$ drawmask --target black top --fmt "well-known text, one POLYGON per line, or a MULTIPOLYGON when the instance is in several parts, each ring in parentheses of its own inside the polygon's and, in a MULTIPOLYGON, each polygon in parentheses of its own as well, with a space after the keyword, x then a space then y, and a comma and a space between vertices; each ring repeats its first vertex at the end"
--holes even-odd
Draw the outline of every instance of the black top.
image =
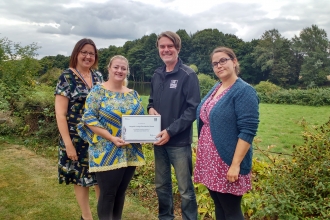
POLYGON ((189 67, 182 63, 181 59, 179 59, 173 71, 169 72, 166 72, 166 65, 156 69, 151 81, 151 91, 149 99, 149 103, 147 109, 154 108, 161 116, 161 130, 166 129, 171 138, 164 146, 185 146, 192 143, 192 124, 196 118, 196 110, 200 102, 200 93, 199 82, 196 73, 189 67))

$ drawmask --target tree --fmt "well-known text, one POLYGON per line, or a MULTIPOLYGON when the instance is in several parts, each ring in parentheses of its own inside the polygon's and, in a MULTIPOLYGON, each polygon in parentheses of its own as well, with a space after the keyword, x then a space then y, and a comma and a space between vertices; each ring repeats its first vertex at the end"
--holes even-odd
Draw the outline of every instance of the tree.
POLYGON ((180 37, 181 39, 181 49, 179 55, 180 59, 186 64, 190 63, 189 62, 189 58, 192 53, 193 49, 192 45, 191 38, 185 30, 181 30, 181 29, 176 32, 180 37))
POLYGON ((36 60, 37 53, 36 53, 39 48, 35 42, 31 44, 26 46, 22 46, 18 43, 14 43, 7 38, 2 38, 4 39, 0 39, 0 83, 1 87, 0 96, 5 98, 7 103, 12 107, 14 102, 17 102, 17 98, 24 94, 27 91, 35 87, 35 83, 34 78, 38 73, 40 69, 40 65, 37 59, 36 60), (22 93, 18 94, 20 90, 22 93))
POLYGON ((254 65, 252 64, 256 61, 253 55, 254 48, 258 45, 259 40, 252 40, 251 42, 247 42, 242 45, 240 49, 240 55, 241 56, 237 55, 239 61, 240 71, 240 75, 243 79, 249 83, 254 84, 258 84, 261 80, 262 82, 262 72, 259 66, 254 65))
POLYGON ((211 74, 213 72, 210 63, 210 55, 213 50, 218 46, 224 46, 225 44, 225 37, 223 33, 218 31, 217 29, 204 29, 206 30, 199 31, 192 35, 192 43, 193 51, 190 56, 189 59, 189 63, 194 63, 198 68, 200 72, 207 73, 211 74))
POLYGON ((143 81, 146 82, 150 82, 155 69, 160 66, 164 64, 163 63, 159 57, 157 46, 156 48, 157 35, 153 33, 152 35, 146 36, 143 46, 143 48, 145 55, 145 59, 141 62, 142 66, 143 81))
POLYGON ((113 45, 111 45, 107 48, 104 48, 98 49, 98 69, 102 74, 104 79, 107 80, 108 76, 108 65, 111 58, 112 57, 116 55, 121 55, 125 56, 121 47, 117 47, 113 45))
POLYGON ((37 55, 37 51, 40 47, 35 43, 26 46, 22 46, 18 43, 14 43, 7 38, 2 38, 4 39, 0 39, 0 47, 2 52, 2 56, 0 64, 0 80, 6 83, 11 90, 15 92, 19 89, 20 86, 34 86, 33 77, 36 76, 39 71, 40 67, 38 60, 36 59, 37 55))
POLYGON ((317 25, 313 25, 310 27, 304 28, 300 33, 299 37, 295 36, 292 40, 293 41, 295 50, 304 57, 303 64, 301 68, 301 79, 304 85, 311 87, 323 85, 327 80, 326 76, 330 74, 330 60, 329 45, 329 41, 327 37, 327 34, 324 29, 320 29, 317 25))
POLYGON ((253 54, 255 59, 254 67, 260 67, 263 75, 261 80, 264 81, 269 80, 274 83, 282 86, 286 86, 290 85, 290 82, 294 81, 294 76, 292 73, 291 63, 294 61, 293 53, 290 47, 291 45, 290 41, 281 36, 277 29, 273 29, 265 32, 262 36, 258 44, 254 50, 253 54))
POLYGON ((39 75, 42 75, 49 71, 49 70, 53 68, 57 68, 61 70, 63 70, 69 67, 69 65, 70 57, 59 54, 55 56, 46 56, 39 60, 40 66, 41 64, 41 69, 39 73, 39 75))

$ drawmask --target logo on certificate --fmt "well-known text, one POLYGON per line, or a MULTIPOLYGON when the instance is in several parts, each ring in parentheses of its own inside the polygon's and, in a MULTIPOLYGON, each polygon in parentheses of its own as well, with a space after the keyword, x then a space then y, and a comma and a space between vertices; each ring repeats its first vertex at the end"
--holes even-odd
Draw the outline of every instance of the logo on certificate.
POLYGON ((171 88, 177 89, 175 88, 177 88, 178 80, 171 80, 170 87, 171 88))

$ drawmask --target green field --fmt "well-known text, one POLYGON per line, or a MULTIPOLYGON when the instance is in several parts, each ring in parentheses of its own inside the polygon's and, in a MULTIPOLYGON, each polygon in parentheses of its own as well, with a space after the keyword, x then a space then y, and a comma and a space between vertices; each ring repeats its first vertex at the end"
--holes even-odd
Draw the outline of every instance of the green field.
MULTIPOLYGON (((258 145, 260 148, 265 150, 269 147, 272 147, 271 151, 286 153, 290 153, 292 145, 302 145, 303 140, 301 135, 303 131, 302 126, 301 128, 300 123, 304 118, 310 126, 318 126, 328 121, 330 117, 330 106, 315 107, 311 106, 288 105, 274 104, 266 104, 260 103, 260 122, 257 134, 256 140, 262 141, 258 145)), ((143 105, 146 106, 148 102, 148 96, 142 96, 143 105)), ((197 141, 196 121, 194 124, 194 141, 197 141)), ((259 155, 256 150, 254 154, 259 155)))

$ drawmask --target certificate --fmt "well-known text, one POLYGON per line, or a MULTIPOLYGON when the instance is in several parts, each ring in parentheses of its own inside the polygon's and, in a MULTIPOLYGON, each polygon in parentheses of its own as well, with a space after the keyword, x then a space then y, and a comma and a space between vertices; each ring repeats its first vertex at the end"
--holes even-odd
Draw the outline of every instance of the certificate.
POLYGON ((161 116, 159 115, 122 115, 122 138, 125 142, 134 143, 152 143, 156 141, 157 141, 156 136, 160 133, 161 129, 161 116))

